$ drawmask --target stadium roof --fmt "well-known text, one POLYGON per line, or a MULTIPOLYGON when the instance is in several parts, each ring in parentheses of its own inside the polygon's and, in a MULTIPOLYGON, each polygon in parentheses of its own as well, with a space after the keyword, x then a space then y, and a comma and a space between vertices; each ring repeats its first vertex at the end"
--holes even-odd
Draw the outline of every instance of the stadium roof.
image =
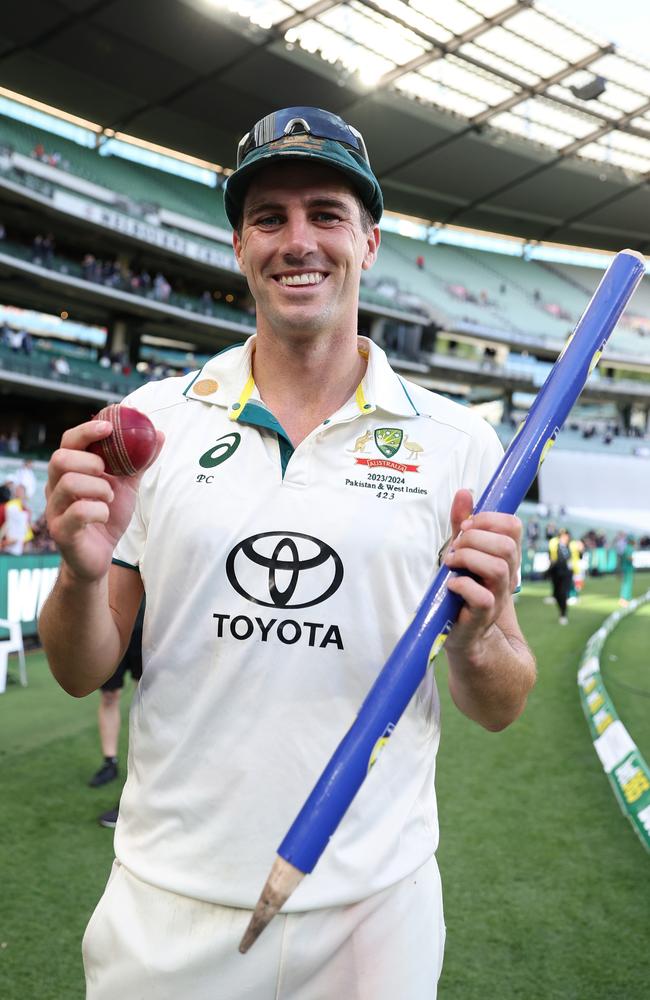
POLYGON ((546 3, 524 0, 236 0, 57 0, 25 0, 7 7, 0 30, 1 77, 5 87, 103 126, 230 167, 239 136, 257 119, 278 106, 305 103, 336 110, 362 131, 391 210, 438 222, 508 233, 519 237, 615 249, 627 244, 645 250, 650 244, 650 67, 615 51, 613 45, 572 25, 546 3))

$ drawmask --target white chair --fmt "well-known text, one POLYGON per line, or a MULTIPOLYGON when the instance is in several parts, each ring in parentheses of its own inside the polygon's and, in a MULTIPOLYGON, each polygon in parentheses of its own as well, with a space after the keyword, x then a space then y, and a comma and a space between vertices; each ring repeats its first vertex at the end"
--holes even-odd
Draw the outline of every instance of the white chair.
POLYGON ((21 622, 11 622, 0 618, 0 635, 5 631, 9 632, 9 638, 0 638, 0 693, 5 692, 7 673, 8 659, 9 653, 18 653, 19 663, 20 681, 23 686, 27 686, 27 679, 21 622))

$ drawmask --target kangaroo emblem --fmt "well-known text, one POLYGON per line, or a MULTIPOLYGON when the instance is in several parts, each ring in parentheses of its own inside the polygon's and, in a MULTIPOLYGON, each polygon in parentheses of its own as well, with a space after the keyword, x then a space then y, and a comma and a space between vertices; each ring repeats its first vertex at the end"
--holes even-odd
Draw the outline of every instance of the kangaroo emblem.
POLYGON ((355 442, 354 448, 351 450, 354 452, 365 452, 366 445, 368 444, 372 437, 372 431, 366 431, 365 433, 357 438, 355 442))

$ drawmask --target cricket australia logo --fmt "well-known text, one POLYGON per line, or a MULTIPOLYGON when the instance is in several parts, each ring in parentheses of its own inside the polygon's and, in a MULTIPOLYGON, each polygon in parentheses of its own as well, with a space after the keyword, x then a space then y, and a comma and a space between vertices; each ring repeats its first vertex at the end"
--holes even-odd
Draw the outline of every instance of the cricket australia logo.
POLYGON ((391 458, 398 452, 403 440, 403 432, 401 429, 384 427, 374 430, 374 436, 375 444, 381 453, 387 458, 391 458))
POLYGON ((402 429, 393 427, 381 427, 374 430, 374 434, 369 430, 356 439, 354 446, 351 450, 356 455, 355 464, 364 465, 370 468, 388 468, 400 473, 417 472, 420 464, 413 464, 413 459, 419 459, 424 452, 424 448, 418 443, 409 439, 402 429), (365 457, 367 447, 372 440, 381 457, 365 457), (400 462, 400 451, 406 453, 400 462), (364 457, 358 457, 358 453, 363 453, 364 457))

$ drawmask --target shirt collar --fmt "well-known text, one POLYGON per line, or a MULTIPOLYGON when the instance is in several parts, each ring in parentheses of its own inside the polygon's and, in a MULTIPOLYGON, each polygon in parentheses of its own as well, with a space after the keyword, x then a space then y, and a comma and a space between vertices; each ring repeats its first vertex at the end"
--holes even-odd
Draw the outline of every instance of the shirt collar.
MULTIPOLYGON (((260 397, 252 375, 252 357, 255 347, 256 335, 251 335, 244 344, 228 348, 209 360, 195 376, 184 393, 187 398, 228 408, 229 418, 237 421, 249 401, 259 401, 260 397)), ((378 409, 399 416, 418 416, 418 410, 412 401, 405 383, 392 369, 384 351, 368 338, 358 337, 358 350, 367 360, 366 372, 353 397, 346 406, 360 414, 369 414, 378 409)))

